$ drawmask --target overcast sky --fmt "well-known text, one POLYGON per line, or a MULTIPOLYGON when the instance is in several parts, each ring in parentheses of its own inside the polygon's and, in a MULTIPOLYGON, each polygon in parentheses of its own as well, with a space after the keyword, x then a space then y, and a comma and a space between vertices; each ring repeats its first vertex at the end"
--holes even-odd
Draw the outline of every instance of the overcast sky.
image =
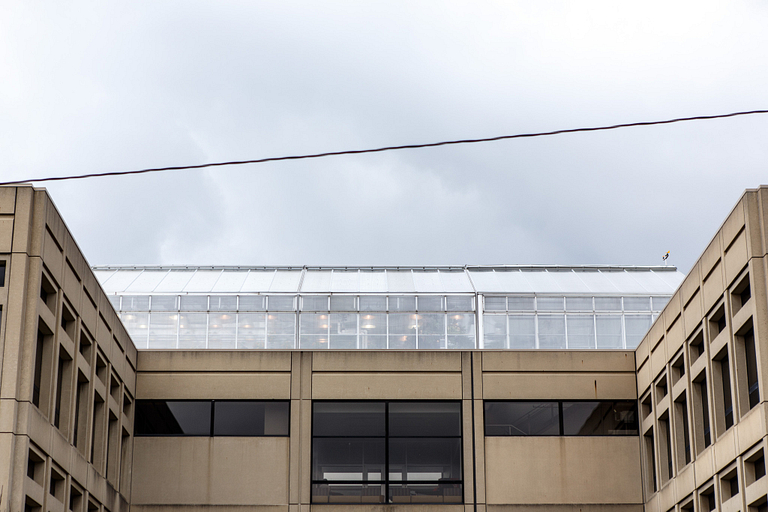
MULTIPOLYGON (((0 180, 7 180, 397 145, 768 108, 768 5, 765 1, 627 2, 447 2, 288 2, 222 1, 68 2, 3 2, 0 15, 0 180)), ((662 264, 661 255, 671 250, 670 262, 687 273, 744 189, 768 182, 768 115, 368 155, 55 183, 47 187, 90 264, 368 265, 489 264, 662 264)))

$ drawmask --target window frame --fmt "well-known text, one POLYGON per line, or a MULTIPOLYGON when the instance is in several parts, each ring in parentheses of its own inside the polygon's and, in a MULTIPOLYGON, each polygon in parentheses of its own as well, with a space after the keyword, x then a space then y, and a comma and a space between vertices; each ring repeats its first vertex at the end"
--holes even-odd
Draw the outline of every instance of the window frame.
POLYGON ((243 399, 134 399, 133 406, 137 409, 133 419, 134 423, 134 437, 161 437, 165 438, 176 437, 260 437, 290 437, 291 413, 291 409, 290 400, 271 400, 243 399), (216 434, 215 429, 216 402, 225 402, 229 403, 236 402, 267 403, 282 403, 287 405, 287 434, 240 435, 226 434, 216 434), (138 420, 140 405, 148 402, 181 402, 188 403, 192 402, 205 403, 211 403, 211 408, 210 421, 208 434, 153 434, 139 433, 136 425, 138 420))
POLYGON ((381 486, 383 501, 379 502, 365 502, 361 493, 361 502, 348 501, 327 502, 328 505, 364 505, 368 504, 389 505, 417 504, 438 505, 456 505, 465 503, 464 433, 463 423, 464 413, 461 400, 407 400, 403 399, 387 400, 365 400, 355 399, 339 400, 330 399, 326 400, 312 400, 311 414, 310 445, 311 460, 310 481, 310 503, 315 504, 326 504, 326 502, 314 501, 314 486, 326 483, 331 483, 326 480, 318 480, 314 479, 315 451, 315 439, 384 439, 384 463, 381 480, 374 481, 352 480, 333 480, 332 484, 343 485, 358 485, 362 487, 366 485, 381 486), (459 451, 460 459, 459 464, 460 478, 443 481, 409 480, 390 480, 390 439, 422 439, 426 440, 441 439, 457 439, 459 443, 459 451), (390 436, 390 405, 395 403, 435 403, 456 404, 458 409, 459 434, 455 436, 390 436), (315 405, 324 403, 371 404, 384 404, 384 436, 343 436, 315 435, 315 405), (441 486, 445 484, 450 485, 458 485, 461 491, 458 502, 423 501, 404 503, 392 501, 390 493, 391 486, 406 486, 410 484, 441 486))
POLYGON ((607 438, 628 437, 641 436, 641 422, 638 407, 638 400, 617 399, 603 400, 577 399, 561 399, 557 400, 547 399, 529 399, 511 400, 500 399, 496 400, 483 400, 483 433, 485 437, 545 437, 549 438, 560 437, 603 437, 607 438), (486 420, 487 408, 486 404, 491 404, 494 403, 556 403, 558 412, 559 434, 527 435, 518 435, 488 434, 488 424, 486 420), (563 403, 594 403, 596 402, 602 403, 607 402, 615 403, 619 402, 633 405, 634 409, 635 419, 637 427, 635 433, 609 434, 587 434, 583 435, 573 434, 565 434, 565 425, 563 411, 563 403))

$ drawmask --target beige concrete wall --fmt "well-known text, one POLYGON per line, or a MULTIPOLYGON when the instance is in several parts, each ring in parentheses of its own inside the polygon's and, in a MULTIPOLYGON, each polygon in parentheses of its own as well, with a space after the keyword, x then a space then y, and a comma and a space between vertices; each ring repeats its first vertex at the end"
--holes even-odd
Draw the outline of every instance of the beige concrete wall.
POLYGON ((642 503, 642 490, 640 482, 639 445, 636 436, 611 438, 597 437, 488 437, 485 441, 487 504, 636 504, 642 503))
POLYGON ((722 225, 637 350, 637 391, 642 403, 652 403, 654 411, 642 414, 642 435, 654 435, 653 451, 643 455, 646 511, 666 512, 713 491, 721 512, 744 510, 765 499, 765 485, 748 481, 750 458, 764 452, 766 441, 766 380, 768 376, 768 282, 766 278, 766 262, 768 206, 768 187, 746 191, 722 225), (751 326, 754 332, 758 370, 760 403, 752 409, 749 404, 743 334, 751 326), (723 386, 722 358, 727 355, 731 402, 733 406, 733 427, 725 424, 726 395, 723 386), (728 492, 721 491, 721 481, 733 472, 737 470, 739 495, 729 499, 728 492), (702 388, 708 404, 708 419, 711 429, 711 444, 707 447, 704 441, 704 424, 700 399, 702 388), (688 419, 692 462, 686 463, 684 455, 684 416, 688 419), (665 430, 670 430, 672 473, 668 475, 665 430), (746 282, 750 285, 751 297, 745 304, 741 304, 740 291, 746 282), (722 315, 726 328, 722 332, 716 323, 722 315), (658 483, 654 491, 652 477, 654 465, 658 483), (706 378, 707 388, 697 385, 706 378))
POLYGON ((4 314, 0 326, 0 438, 5 440, 0 451, 0 510, 21 510, 28 496, 44 510, 62 511, 72 488, 82 493, 81 507, 109 508, 112 512, 127 510, 130 497, 130 465, 133 418, 131 404, 135 395, 136 350, 85 259, 46 192, 28 187, 0 188, 0 259, 6 262, 6 285, 0 288, 0 305, 4 314), (46 333, 39 407, 33 404, 33 381, 39 328, 46 333), (32 452, 39 460, 36 480, 27 476, 28 456, 32 452), (103 402, 104 421, 93 423, 93 404, 96 397, 103 402), (52 470, 63 479, 54 496, 49 493, 52 470), (78 382, 81 390, 77 441, 75 434, 78 382), (48 300, 41 299, 41 287, 48 291, 48 300), (94 441, 98 446, 92 459, 90 447, 94 441), (92 346, 84 350, 84 339, 92 346))
POLYGON ((288 506, 289 439, 285 437, 138 437, 135 442, 133 505, 283 505, 288 506))
MULTIPOLYGON (((137 398, 172 399, 291 399, 290 437, 282 439, 288 445, 287 473, 279 461, 271 486, 277 492, 287 491, 287 501, 277 503, 273 495, 247 495, 252 503, 267 506, 286 504, 291 507, 323 509, 332 505, 311 505, 311 400, 462 400, 465 506, 507 505, 516 503, 583 504, 641 504, 639 448, 637 438, 563 438, 566 459, 550 459, 552 438, 484 438, 483 400, 490 397, 498 399, 634 399, 636 394, 633 352, 551 352, 548 357, 537 351, 503 352, 390 352, 378 351, 286 352, 148 351, 140 353, 137 383, 137 398), (533 443, 532 451, 543 447, 548 456, 537 456, 542 466, 528 473, 532 476, 554 464, 565 476, 578 482, 578 475, 609 476, 611 492, 601 500, 585 491, 571 495, 571 486, 549 489, 554 501, 527 501, 529 489, 510 499, 508 469, 504 464, 525 467, 532 455, 514 443, 533 443), (618 463, 606 454, 619 450, 618 463), (634 482, 634 494, 624 492, 634 482)), ((196 503, 218 509, 246 499, 243 493, 229 497, 206 490, 220 476, 210 476, 208 467, 225 468, 231 461, 226 451, 209 449, 218 438, 139 438, 136 443, 134 471, 141 475, 134 478, 134 504, 144 510, 161 510, 157 507, 196 503), (192 482, 212 482, 190 490, 192 482), (159 481, 167 483, 166 492, 159 481), (156 468, 152 463, 161 458, 156 468)), ((244 438, 240 442, 258 444, 265 438, 244 438)), ((372 511, 382 506, 349 506, 372 511)), ((424 511, 434 506, 410 505, 424 511)))

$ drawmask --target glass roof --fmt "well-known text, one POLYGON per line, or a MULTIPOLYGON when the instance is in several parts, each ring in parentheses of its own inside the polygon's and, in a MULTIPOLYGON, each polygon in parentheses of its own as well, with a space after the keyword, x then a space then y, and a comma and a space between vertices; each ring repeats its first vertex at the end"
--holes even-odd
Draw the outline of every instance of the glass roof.
POLYGON ((501 293, 509 294, 526 293, 542 294, 671 295, 683 280, 685 275, 672 266, 633 267, 629 266, 482 266, 428 267, 302 267, 137 267, 103 266, 92 269, 108 294, 189 293, 233 293, 362 293, 366 294, 411 293, 501 293))

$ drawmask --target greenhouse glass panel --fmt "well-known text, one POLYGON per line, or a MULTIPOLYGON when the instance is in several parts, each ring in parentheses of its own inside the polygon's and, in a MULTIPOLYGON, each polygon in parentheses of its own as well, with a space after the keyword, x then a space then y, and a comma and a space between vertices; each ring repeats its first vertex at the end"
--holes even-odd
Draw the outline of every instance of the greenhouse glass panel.
POLYGON ((389 296, 389 311, 416 311, 416 301, 414 296, 389 296))
POLYGON ((387 348, 387 335, 370 335, 361 333, 360 338, 360 348, 365 349, 373 349, 382 350, 387 348))
POLYGON ((476 349, 475 337, 474 335, 448 335, 447 340, 447 349, 476 349))
POLYGON ((195 273, 191 271, 170 270, 167 274, 165 278, 154 288, 154 292, 159 293, 170 292, 168 293, 178 292, 184 289, 184 288, 195 273))
POLYGON ((625 315, 626 341, 627 349, 635 349, 640 343, 651 326, 651 315, 625 315))
POLYGON ((416 343, 416 335, 394 335, 390 333, 389 337, 389 349, 410 349, 412 350, 417 348, 416 343))
POLYGON ((120 301, 121 297, 117 295, 108 295, 109 302, 116 311, 120 311, 120 301))
POLYGON ((418 322, 418 331, 419 335, 434 335, 445 336, 445 321, 446 315, 441 313, 423 313, 418 315, 417 314, 418 322))
POLYGON ((592 297, 566 297, 566 311, 593 311, 593 306, 592 297))
POLYGON ((473 297, 469 296, 447 296, 446 301, 447 311, 474 311, 473 302, 473 297))
POLYGON ((389 270, 386 272, 387 278, 387 291, 397 293, 403 293, 414 292, 416 291, 412 273, 410 270, 397 271, 389 270))
POLYGON ((336 349, 353 349, 357 348, 357 313, 334 313, 330 315, 330 340, 331 348, 336 349))
POLYGON ((508 311, 535 311, 534 296, 512 296, 508 298, 508 311))
POLYGON ((327 292, 331 290, 331 271, 326 271, 308 270, 305 275, 301 285, 301 291, 307 293, 327 292))
POLYGON ((624 297, 624 311, 651 311, 650 297, 624 297))
POLYGON ((564 297, 537 297, 537 311, 564 311, 564 297))
POLYGON ((622 311, 621 297, 595 297, 595 310, 600 311, 622 311))
MULTIPOLYGON (((203 296, 195 295, 184 295, 180 297, 180 307, 181 311, 208 311, 208 296, 204 295, 203 296)), ((153 311, 155 308, 155 301, 153 298, 153 311)))
POLYGON ((594 317, 591 315, 567 315, 568 349, 595 349, 595 334, 594 317))
POLYGON ((153 313, 150 315, 149 340, 148 348, 157 349, 176 348, 177 343, 177 331, 178 313, 153 313))
POLYGON ((444 291, 449 293, 464 292, 473 292, 474 290, 471 283, 468 278, 467 274, 462 270, 442 270, 438 272, 442 287, 439 291, 444 291))
POLYGON ((329 348, 328 340, 328 336, 326 334, 322 335, 315 335, 301 334, 299 340, 299 348, 304 349, 325 349, 329 348))
POLYGON ((360 300, 360 311, 386 311, 386 296, 362 296, 358 299, 360 300))
POLYGON ((278 335, 268 334, 267 339, 267 349, 291 349, 295 348, 295 337, 286 335, 278 335))
POLYGON ((500 292, 503 290, 513 290, 516 288, 501 286, 496 277, 496 272, 481 270, 470 270, 469 273, 472 283, 477 291, 488 292, 500 292))
POLYGON ((107 290, 111 292, 123 292, 141 273, 141 271, 135 271, 117 270, 106 282, 102 282, 102 286, 107 290))
POLYGON ((266 311, 266 296, 258 295, 239 295, 239 305, 238 307, 239 311, 266 311))
POLYGON ((343 270, 336 270, 332 272, 332 278, 330 290, 333 292, 358 292, 360 288, 359 270, 351 270, 347 271, 343 270))
POLYGON ((267 316, 267 349, 278 348, 295 348, 295 327, 296 315, 291 313, 269 313, 267 316))
POLYGON ((602 349, 618 349, 623 348, 622 333, 622 318, 618 315, 596 315, 597 348, 602 349))
POLYGON ((270 285, 269 291, 274 292, 294 292, 298 291, 298 287, 301 280, 302 272, 301 270, 291 270, 289 271, 281 270, 276 271, 273 279, 270 285))
POLYGON ((295 301, 293 296, 280 296, 270 295, 267 299, 267 311, 295 311, 295 301))
POLYGON ((341 311, 352 312, 357 310, 356 305, 356 296, 332 295, 330 299, 330 305, 331 311, 341 311))
POLYGON ((384 270, 377 270, 371 271, 361 270, 359 273, 359 278, 360 286, 359 291, 364 293, 373 292, 386 292, 388 289, 386 273, 384 270))
POLYGON ((387 315, 384 313, 361 313, 360 318, 360 330, 361 334, 376 335, 386 335, 387 331, 387 315))
POLYGON ((441 296, 431 296, 420 295, 418 298, 418 311, 442 311, 444 310, 442 302, 443 301, 441 296))
POLYGON ((509 325, 509 348, 514 349, 535 349, 535 317, 532 315, 509 315, 508 319, 509 325))
POLYGON ((152 311, 175 311, 178 309, 177 302, 177 295, 152 295, 151 300, 150 307, 152 311))
POLYGON ((389 323, 389 348, 402 349, 416 349, 417 314, 390 314, 388 319, 389 323))
POLYGON ((437 270, 433 271, 413 271, 412 276, 414 284, 415 290, 419 292, 439 292, 444 291, 444 288, 437 270))
POLYGON ((145 270, 134 280, 126 287, 125 291, 137 293, 150 292, 154 291, 160 282, 167 276, 168 272, 167 270, 153 271, 155 270, 145 270))
MULTIPOLYGON (((311 295, 306 295, 301 297, 301 311, 329 311, 329 295, 319 295, 315 296, 311 295)), ((269 309, 272 309, 271 304, 269 309)))
POLYGON ((250 270, 242 286, 239 291, 244 293, 251 292, 264 292, 269 290, 276 272, 273 270, 250 270))
POLYGON ((484 307, 485 311, 506 311, 506 297, 494 297, 484 296, 484 307))
POLYGON ((180 315, 179 326, 179 348, 195 349, 206 348, 207 320, 207 313, 185 313, 180 315))
POLYGON ((671 297, 661 297, 653 296, 652 299, 652 306, 654 312, 659 312, 663 310, 663 309, 669 301, 671 297))
POLYGON ((120 315, 121 320, 137 348, 148 348, 148 326, 149 314, 142 312, 125 312, 120 315))
POLYGON ((222 271, 220 270, 198 270, 192 277, 183 290, 184 292, 191 293, 206 293, 211 291, 217 280, 221 277, 222 271))
POLYGON ((248 271, 230 270, 226 270, 221 273, 219 278, 211 289, 214 292, 236 292, 241 289, 248 275, 248 271))
POLYGON ((448 314, 447 321, 447 331, 448 335, 467 335, 471 334, 474 335, 475 331, 475 315, 472 313, 468 313, 460 314, 458 313, 448 314))
POLYGON ((497 349, 507 348, 507 319, 506 315, 491 315, 487 314, 483 316, 483 323, 484 333, 483 344, 484 348, 497 349))
POLYGON ((237 348, 242 349, 265 349, 266 327, 266 315, 263 313, 238 313, 237 343, 237 348))
POLYGON ((312 313, 302 313, 300 316, 300 331, 301 335, 307 334, 310 335, 327 335, 329 326, 329 314, 327 313, 316 314, 312 313))
POLYGON ((232 312, 237 311, 237 296, 233 295, 226 295, 222 296, 210 296, 210 300, 209 305, 210 311, 223 311, 232 312))
POLYGON ((538 315, 539 339, 539 349, 566 349, 565 334, 565 315, 538 315))
POLYGON ((237 325, 235 313, 211 313, 209 317, 208 336, 208 348, 221 349, 234 349, 236 346, 236 335, 237 325))

